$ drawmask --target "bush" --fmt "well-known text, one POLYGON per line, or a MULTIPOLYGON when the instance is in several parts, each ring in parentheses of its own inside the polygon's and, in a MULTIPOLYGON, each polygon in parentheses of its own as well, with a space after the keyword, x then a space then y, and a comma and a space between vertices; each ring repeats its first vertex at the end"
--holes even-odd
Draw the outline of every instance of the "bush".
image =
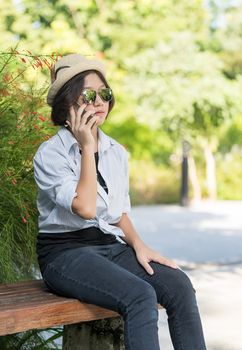
MULTIPOLYGON (((0 197, 1 206, 0 211, 0 282, 9 282, 28 279, 35 279, 38 267, 35 250, 37 231, 37 214, 36 201, 37 189, 34 181, 32 159, 40 143, 49 138, 54 131, 44 115, 45 106, 44 95, 46 89, 34 89, 32 85, 28 83, 25 74, 26 70, 29 66, 24 67, 14 53, 13 53, 5 56, 0 55, 0 145, 1 149, 0 158, 1 162, 0 175, 0 184, 1 188, 0 197)), ((50 329, 43 331, 36 330, 0 337, 0 349, 36 349, 47 350, 60 348, 54 341, 62 335, 62 328, 50 329), (46 340, 46 335, 50 336, 46 340)))
POLYGON ((241 159, 242 153, 242 149, 235 149, 230 153, 226 154, 225 156, 221 156, 221 155, 217 157, 217 169, 218 191, 218 198, 226 200, 242 200, 242 188, 241 184, 242 174, 242 164, 241 159))
POLYGON ((169 168, 163 165, 156 166, 152 161, 144 160, 131 160, 129 168, 130 168, 130 194, 132 205, 156 204, 167 203, 176 203, 179 201, 180 187, 180 169, 177 165, 169 168))
POLYGON ((1 55, 0 68, 1 72, 0 85, 0 143, 1 151, 0 156, 1 160, 0 179, 1 192, 0 197, 1 204, 0 215, 0 263, 1 267, 0 274, 0 281, 12 281, 34 277, 34 273, 33 266, 36 266, 36 261, 35 248, 37 229, 36 188, 33 175, 32 159, 39 144, 49 137, 48 134, 49 126, 46 122, 46 118, 39 112, 43 106, 43 90, 34 90, 30 84, 26 84, 26 80, 24 74, 26 70, 13 53, 6 56, 1 55))

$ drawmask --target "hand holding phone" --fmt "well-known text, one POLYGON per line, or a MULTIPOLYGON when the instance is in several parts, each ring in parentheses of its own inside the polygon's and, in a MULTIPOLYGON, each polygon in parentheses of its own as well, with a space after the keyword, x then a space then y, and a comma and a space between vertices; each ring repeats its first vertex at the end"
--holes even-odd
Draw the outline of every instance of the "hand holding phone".
POLYGON ((66 122, 70 128, 74 136, 81 147, 81 149, 84 149, 85 147, 92 148, 94 153, 95 145, 95 141, 94 139, 91 131, 93 127, 98 119, 98 118, 99 117, 94 115, 95 111, 93 108, 93 110, 85 111, 87 104, 83 103, 80 107, 78 103, 79 108, 77 108, 73 106, 70 107, 70 120, 67 120, 66 122))

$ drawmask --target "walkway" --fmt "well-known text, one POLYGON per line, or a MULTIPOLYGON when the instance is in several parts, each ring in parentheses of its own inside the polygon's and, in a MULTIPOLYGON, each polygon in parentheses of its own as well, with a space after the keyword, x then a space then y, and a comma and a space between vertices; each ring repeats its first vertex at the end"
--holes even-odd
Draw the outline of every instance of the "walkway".
MULTIPOLYGON (((204 329, 208 350, 242 350, 242 334, 241 330, 242 320, 242 202, 224 201, 215 203, 205 202, 187 208, 183 208, 176 205, 141 206, 132 208, 131 217, 139 234, 146 243, 162 254, 175 260, 188 274, 197 292, 197 298, 204 329)), ((167 325, 166 314, 164 310, 160 312, 159 331, 161 350, 173 350, 167 325)))

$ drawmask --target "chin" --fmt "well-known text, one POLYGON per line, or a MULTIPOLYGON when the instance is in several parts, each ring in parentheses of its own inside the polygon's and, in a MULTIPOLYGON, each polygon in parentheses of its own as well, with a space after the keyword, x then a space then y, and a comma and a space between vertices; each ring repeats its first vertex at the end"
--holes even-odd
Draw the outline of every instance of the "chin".
POLYGON ((106 116, 101 118, 100 118, 97 123, 96 125, 98 126, 103 124, 105 122, 106 118, 106 116))

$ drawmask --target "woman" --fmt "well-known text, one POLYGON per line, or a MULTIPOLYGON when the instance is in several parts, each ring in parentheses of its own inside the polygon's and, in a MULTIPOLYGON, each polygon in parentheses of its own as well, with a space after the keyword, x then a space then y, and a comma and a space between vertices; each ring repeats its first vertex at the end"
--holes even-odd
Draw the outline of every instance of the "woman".
POLYGON ((188 276, 173 262, 147 246, 141 239, 136 231, 128 214, 130 210, 128 163, 127 152, 123 146, 107 135, 99 128, 104 122, 114 105, 114 96, 105 78, 105 68, 101 61, 89 60, 78 54, 71 54, 61 58, 53 68, 52 81, 46 101, 52 108, 51 116, 54 125, 61 125, 60 130, 49 140, 41 144, 34 158, 35 179, 39 190, 37 202, 39 213, 39 231, 37 243, 38 260, 43 278, 49 288, 60 295, 76 298, 83 302, 94 304, 116 311, 122 315, 124 322, 125 349, 130 350, 159 350, 158 331, 158 314, 157 303, 162 304, 166 309, 172 342, 175 350, 206 350, 194 289, 188 276))

